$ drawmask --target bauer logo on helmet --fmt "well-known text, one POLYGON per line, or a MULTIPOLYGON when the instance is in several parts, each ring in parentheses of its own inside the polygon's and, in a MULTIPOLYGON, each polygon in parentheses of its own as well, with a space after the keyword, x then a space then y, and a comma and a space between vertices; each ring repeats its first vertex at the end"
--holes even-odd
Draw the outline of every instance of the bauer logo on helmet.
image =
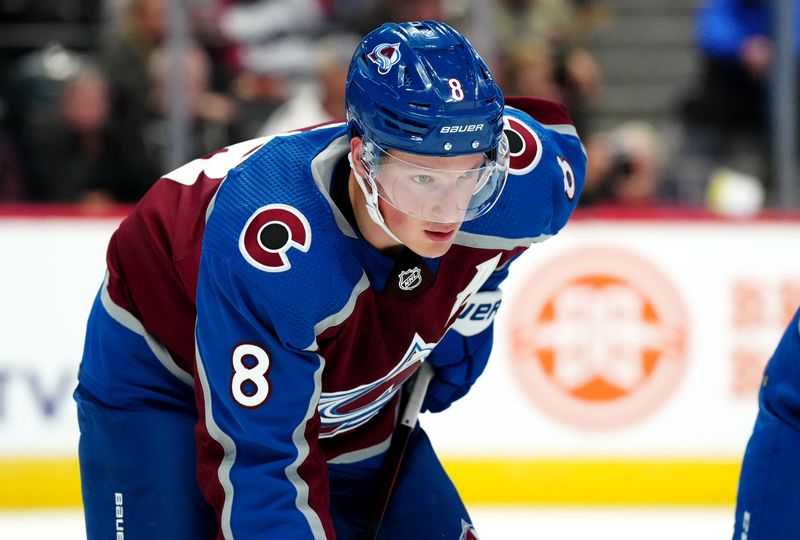
POLYGON ((440 129, 440 133, 460 133, 469 132, 482 131, 485 124, 483 122, 478 124, 460 125, 444 126, 440 129))

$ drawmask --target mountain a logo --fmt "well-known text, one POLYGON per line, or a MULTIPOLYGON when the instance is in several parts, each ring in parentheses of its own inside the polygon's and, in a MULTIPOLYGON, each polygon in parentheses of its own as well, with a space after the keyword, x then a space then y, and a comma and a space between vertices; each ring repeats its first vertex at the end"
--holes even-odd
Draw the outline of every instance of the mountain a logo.
POLYGON ((669 278, 657 267, 637 254, 614 247, 582 247, 550 260, 527 278, 511 307, 510 342, 513 367, 525 394, 536 406, 563 423, 587 429, 617 428, 643 420, 670 400, 685 371, 688 316, 680 295, 669 278))
POLYGON ((399 289, 406 291, 411 291, 420 285, 422 282, 421 268, 415 267, 408 270, 403 271, 399 273, 399 289))
POLYGON ((401 55, 399 49, 400 42, 396 43, 382 43, 376 46, 371 53, 367 55, 370 61, 378 65, 378 72, 382 75, 386 75, 390 70, 392 66, 399 62, 401 55))
POLYGON ((322 392, 318 405, 321 424, 319 438, 327 438, 353 429, 362 425, 378 414, 382 407, 388 403, 401 387, 404 382, 410 378, 433 349, 436 343, 427 343, 416 333, 409 347, 401 360, 392 370, 379 380, 352 389, 335 392, 322 392))

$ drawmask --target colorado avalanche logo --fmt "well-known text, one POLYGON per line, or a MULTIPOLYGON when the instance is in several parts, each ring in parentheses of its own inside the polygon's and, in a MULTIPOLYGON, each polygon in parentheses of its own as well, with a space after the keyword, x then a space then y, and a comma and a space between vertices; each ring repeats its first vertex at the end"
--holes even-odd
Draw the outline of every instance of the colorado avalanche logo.
POLYGON ((509 173, 516 175, 523 175, 533 170, 540 161, 542 153, 542 145, 537 133, 523 123, 510 116, 506 116, 504 131, 509 143, 509 173))
POLYGON ((269 272, 283 272, 291 267, 287 253, 292 247, 304 252, 308 251, 311 241, 311 231, 310 226, 305 216, 296 209, 290 206, 281 204, 272 204, 260 208, 250 217, 239 238, 239 249, 246 260, 252 265, 261 270, 269 272))
POLYGON ((403 383, 411 377, 436 344, 426 342, 416 333, 411 344, 400 362, 386 375, 377 381, 348 390, 338 392, 322 393, 318 405, 321 422, 319 438, 329 438, 339 433, 351 430, 362 425, 378 414, 382 407, 391 400, 403 383))
POLYGON ((401 56, 399 49, 400 42, 391 44, 387 43, 382 43, 376 46, 371 53, 367 55, 372 62, 378 65, 378 70, 380 74, 384 75, 388 73, 393 65, 399 61, 401 56))

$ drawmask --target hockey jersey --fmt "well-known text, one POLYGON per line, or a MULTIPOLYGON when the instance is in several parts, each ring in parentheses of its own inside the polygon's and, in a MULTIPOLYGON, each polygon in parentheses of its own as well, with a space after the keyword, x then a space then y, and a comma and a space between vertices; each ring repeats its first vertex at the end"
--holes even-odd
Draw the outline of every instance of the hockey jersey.
POLYGON ((395 260, 367 244, 334 196, 334 169, 350 149, 344 123, 243 142, 191 162, 160 179, 113 235, 107 255, 108 274, 98 297, 116 325, 91 320, 80 376, 82 385, 105 401, 123 407, 160 403, 197 408, 200 420, 197 432, 198 474, 203 492, 218 514, 222 538, 333 538, 328 506, 326 463, 356 462, 385 452, 397 416, 398 389, 427 357, 435 365, 458 367, 471 339, 479 368, 462 379, 469 386, 488 358, 492 317, 509 263, 529 246, 559 232, 576 205, 585 169, 585 153, 565 110, 557 104, 533 98, 507 98, 504 127, 510 143, 510 175, 500 199, 489 213, 463 224, 451 249, 439 259, 425 259, 410 253, 395 260), (110 342, 121 339, 122 330, 144 337, 153 355, 109 353, 110 342), (487 298, 497 299, 492 310, 475 313, 487 298))

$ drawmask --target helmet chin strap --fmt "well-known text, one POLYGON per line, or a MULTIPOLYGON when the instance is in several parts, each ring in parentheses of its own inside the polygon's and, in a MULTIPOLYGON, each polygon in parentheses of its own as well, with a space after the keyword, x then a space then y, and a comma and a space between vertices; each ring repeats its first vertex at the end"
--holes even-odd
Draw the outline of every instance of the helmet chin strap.
POLYGON ((377 187, 372 179, 365 180, 358 172, 353 162, 352 155, 352 151, 348 155, 348 161, 358 184, 365 197, 368 214, 371 219, 375 223, 393 240, 403 245, 403 243, 388 227, 379 209, 378 200, 379 196, 377 187), (369 187, 366 185, 369 181, 369 187))

